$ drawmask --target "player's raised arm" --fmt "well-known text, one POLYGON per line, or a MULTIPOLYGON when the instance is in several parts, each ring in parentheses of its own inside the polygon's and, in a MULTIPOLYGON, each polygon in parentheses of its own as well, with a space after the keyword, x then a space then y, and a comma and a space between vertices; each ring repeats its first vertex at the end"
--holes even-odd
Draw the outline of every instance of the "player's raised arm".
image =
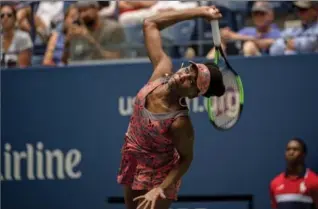
POLYGON ((145 43, 148 53, 148 55, 153 65, 154 72, 150 80, 151 81, 156 79, 162 76, 167 73, 172 73, 172 63, 170 57, 164 52, 163 48, 160 34, 160 30, 182 21, 200 17, 208 18, 209 20, 221 18, 221 15, 217 9, 213 6, 211 7, 199 7, 191 9, 182 10, 176 11, 163 12, 153 16, 145 19, 143 29, 144 33, 145 43))

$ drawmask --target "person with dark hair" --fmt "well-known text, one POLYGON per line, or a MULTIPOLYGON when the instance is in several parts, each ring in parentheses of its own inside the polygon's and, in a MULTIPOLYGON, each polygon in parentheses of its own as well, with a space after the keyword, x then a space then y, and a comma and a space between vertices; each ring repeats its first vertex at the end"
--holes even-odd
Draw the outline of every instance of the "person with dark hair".
POLYGON ((295 10, 295 12, 299 18, 300 22, 298 25, 294 25, 285 29, 281 34, 281 38, 277 39, 270 47, 270 55, 286 55, 318 52, 318 18, 317 1, 302 0, 300 1, 296 1, 293 3, 295 10))
POLYGON ((146 209, 168 209, 172 201, 177 198, 181 177, 189 170, 193 157, 194 131, 189 115, 185 98, 194 98, 201 95, 206 97, 223 95, 225 91, 222 75, 217 65, 210 63, 204 64, 192 62, 187 66, 181 68, 174 74, 173 69, 171 58, 164 52, 159 31, 181 21, 202 17, 210 21, 221 18, 218 8, 213 7, 199 7, 180 11, 164 12, 145 19, 143 27, 146 48, 154 70, 149 82, 138 92, 134 104, 134 109, 129 124, 122 150, 122 159, 117 179, 118 183, 124 185, 124 196, 127 209, 141 208, 146 209))
POLYGON ((73 5, 69 5, 65 12, 64 18, 63 27, 62 31, 56 30, 58 31, 53 31, 49 39, 45 54, 43 60, 43 65, 48 66, 59 66, 68 64, 69 50, 70 40, 72 39, 72 35, 70 29, 74 25, 78 25, 79 13, 77 8, 73 5))
POLYGON ((116 59, 121 59, 124 55, 123 49, 121 47, 125 42, 125 36, 124 31, 121 26, 118 22, 108 18, 103 18, 99 15, 100 7, 98 1, 78 1, 75 5, 79 12, 79 18, 69 29, 71 36, 69 47, 69 61, 86 61, 95 60, 116 59))
POLYGON ((7 68, 14 67, 21 67, 19 68, 27 67, 31 65, 31 61, 33 45, 30 35, 26 32, 23 31, 16 28, 16 24, 17 16, 15 7, 11 4, 5 4, 0 7, 1 25, 0 24, 1 31, 0 38, 1 42, 0 53, 1 67, 7 68))
POLYGON ((313 209, 318 208, 318 177, 316 173, 306 167, 305 160, 307 153, 307 145, 302 139, 298 138, 293 138, 288 142, 285 153, 285 157, 287 165, 286 171, 280 174, 273 179, 270 185, 270 189, 272 208, 285 209, 313 209))

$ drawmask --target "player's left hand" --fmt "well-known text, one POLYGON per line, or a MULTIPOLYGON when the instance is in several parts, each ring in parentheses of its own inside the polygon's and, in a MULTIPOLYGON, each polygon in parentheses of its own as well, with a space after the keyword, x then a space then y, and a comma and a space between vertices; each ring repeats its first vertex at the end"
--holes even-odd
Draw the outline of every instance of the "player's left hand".
POLYGON ((155 204, 159 197, 162 197, 160 198, 165 199, 166 197, 162 188, 158 187, 151 190, 147 193, 144 195, 134 198, 133 202, 138 200, 145 199, 138 205, 137 209, 141 209, 144 208, 146 209, 150 207, 148 206, 151 206, 150 209, 154 209, 155 208, 155 204))

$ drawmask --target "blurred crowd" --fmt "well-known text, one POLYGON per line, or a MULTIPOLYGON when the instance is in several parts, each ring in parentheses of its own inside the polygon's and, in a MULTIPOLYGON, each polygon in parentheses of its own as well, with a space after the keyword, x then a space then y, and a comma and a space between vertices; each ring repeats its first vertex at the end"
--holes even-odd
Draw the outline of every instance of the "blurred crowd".
MULTIPOLYGON (((1 68, 36 66, 40 65, 49 66, 62 66, 74 62, 89 62, 95 60, 109 60, 127 58, 145 57, 146 53, 143 41, 142 23, 144 19, 158 13, 194 8, 203 5, 215 5, 221 10, 223 17, 220 22, 222 41, 222 46, 228 55, 255 56, 283 55, 318 52, 318 2, 308 1, 289 2, 285 1, 270 2, 262 1, 257 2, 225 1, 115 1, 21 1, 1 1, 1 68)), ((165 50, 174 58, 180 58, 185 57, 191 59, 197 57, 213 58, 214 54, 210 24, 202 19, 196 19, 179 23, 162 31, 162 37, 165 50)))

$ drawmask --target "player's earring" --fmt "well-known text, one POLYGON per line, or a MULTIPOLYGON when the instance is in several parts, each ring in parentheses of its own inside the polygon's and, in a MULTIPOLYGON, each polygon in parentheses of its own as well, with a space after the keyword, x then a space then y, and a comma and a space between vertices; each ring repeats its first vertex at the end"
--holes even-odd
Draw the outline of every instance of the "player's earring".
POLYGON ((184 65, 184 61, 181 65, 181 67, 182 69, 184 65))
POLYGON ((179 99, 179 103, 181 105, 179 106, 186 107, 188 106, 186 100, 186 99, 187 98, 183 97, 179 99))

